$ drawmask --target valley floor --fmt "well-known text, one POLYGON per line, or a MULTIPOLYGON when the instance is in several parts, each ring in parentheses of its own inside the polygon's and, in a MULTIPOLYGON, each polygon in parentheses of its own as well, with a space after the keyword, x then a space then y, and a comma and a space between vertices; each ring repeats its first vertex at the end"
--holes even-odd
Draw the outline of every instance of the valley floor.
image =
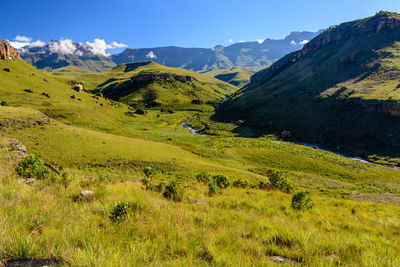
MULTIPOLYGON (((0 173, 2 177, 0 184, 0 259, 5 262, 17 259, 53 259, 70 266, 204 266, 208 265, 225 266, 273 266, 281 259, 284 265, 327 266, 335 265, 358 266, 395 266, 400 260, 398 253, 400 226, 400 171, 388 168, 351 160, 335 154, 281 141, 268 137, 254 139, 229 136, 201 136, 192 134, 180 124, 200 111, 179 111, 174 114, 166 114, 154 109, 146 116, 139 116, 114 121, 115 127, 103 128, 101 123, 76 121, 66 118, 54 119, 34 109, 19 107, 0 107, 1 134, 0 173), (225 174, 232 183, 239 178, 255 183, 262 181, 269 183, 266 174, 269 169, 279 169, 295 186, 295 191, 311 189, 314 206, 311 210, 297 211, 291 208, 292 195, 270 189, 228 187, 219 194, 210 195, 208 186, 197 181, 196 174, 206 171, 212 175, 225 174), (27 184, 13 170, 21 157, 13 148, 12 138, 25 145, 30 155, 32 153, 66 173, 51 180, 40 180, 27 184), (175 202, 164 198, 163 194, 146 187, 141 181, 146 177, 142 170, 149 166, 155 171, 152 183, 179 181, 184 190, 183 201, 175 202), (112 215, 117 203, 129 203, 130 211, 123 220, 113 221, 112 215), (84 189, 94 192, 93 198, 87 201, 78 197, 84 189)), ((228 125, 213 125, 217 127, 232 127, 228 125)))

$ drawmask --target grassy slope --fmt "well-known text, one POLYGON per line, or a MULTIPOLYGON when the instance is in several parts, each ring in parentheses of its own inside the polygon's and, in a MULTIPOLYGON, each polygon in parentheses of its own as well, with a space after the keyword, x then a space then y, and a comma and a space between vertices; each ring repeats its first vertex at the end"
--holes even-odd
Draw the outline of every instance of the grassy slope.
POLYGON ((229 70, 227 70, 216 75, 215 78, 229 83, 240 88, 241 88, 250 82, 250 77, 255 73, 252 71, 240 67, 236 67, 229 70))
MULTIPOLYGON (((294 139, 320 144, 336 149, 339 147, 344 151, 366 157, 373 153, 395 157, 399 157, 397 146, 393 145, 400 139, 398 118, 384 114, 370 104, 371 100, 387 100, 396 101, 400 100, 400 95, 398 90, 400 65, 399 57, 400 37, 399 31, 395 29, 367 34, 355 34, 335 44, 332 44, 294 60, 298 52, 289 55, 276 63, 283 65, 284 61, 293 62, 277 71, 266 70, 258 74, 262 79, 258 82, 251 84, 241 92, 222 109, 220 115, 226 119, 234 120, 241 119, 254 126, 266 125, 270 122, 274 121, 274 130, 278 132, 290 130, 294 139), (341 58, 351 54, 356 54, 355 61, 347 64, 341 64, 341 58), (368 63, 381 63, 381 67, 374 69, 369 68, 368 63), (348 88, 343 92, 334 94, 344 86, 348 88), (365 103, 367 108, 355 103, 361 102, 365 103)), ((323 33, 309 44, 315 43, 319 40, 333 38, 329 36, 340 32, 345 33, 376 23, 383 17, 392 16, 398 19, 400 15, 394 14, 382 14, 378 16, 344 24, 323 33)))
POLYGON ((102 92, 110 98, 121 101, 128 104, 137 103, 143 100, 143 95, 150 90, 155 91, 157 95, 156 102, 166 106, 171 106, 183 104, 190 104, 193 99, 200 99, 204 101, 211 101, 221 99, 237 90, 237 88, 229 84, 202 74, 192 72, 182 69, 166 67, 152 62, 142 62, 138 63, 123 64, 107 72, 99 74, 60 73, 56 74, 68 78, 72 78, 84 82, 87 89, 92 90, 96 89, 102 92), (143 73, 167 73, 179 75, 187 75, 195 78, 199 81, 192 82, 197 87, 193 87, 192 83, 188 84, 178 82, 168 83, 159 83, 155 82, 134 88, 125 85, 132 77, 143 73))
POLYGON ((307 265, 393 265, 397 260, 399 207, 390 204, 362 203, 341 198, 364 193, 400 193, 400 175, 398 170, 354 161, 329 153, 265 138, 255 139, 191 135, 179 125, 183 120, 195 114, 190 110, 167 115, 151 110, 149 115, 132 118, 123 115, 126 106, 113 107, 105 99, 103 107, 87 94, 81 93, 82 102, 69 100, 73 92, 62 80, 40 73, 21 61, 0 62, 2 68, 8 66, 13 71, 0 78, 0 98, 18 107, 0 107, 0 121, 13 120, 16 124, 3 130, 0 145, 7 149, 8 138, 16 138, 26 145, 30 153, 36 153, 46 161, 63 168, 70 173, 70 181, 36 181, 32 186, 18 183, 14 174, 10 173, 16 161, 5 148, 0 150, 0 171, 11 174, 0 180, 0 234, 0 259, 31 258, 60 258, 74 265, 116 266, 137 265, 207 265, 213 262, 217 265, 273 265, 270 256, 281 255, 307 265), (231 179, 266 180, 265 173, 269 168, 279 168, 299 188, 311 188, 316 206, 311 212, 295 212, 289 208, 291 196, 280 192, 230 188, 214 198, 207 195, 207 187, 196 183, 193 175, 204 170, 214 173, 224 173, 231 179), (186 189, 184 203, 175 203, 164 200, 159 193, 144 191, 138 182, 143 176, 140 170, 149 164, 157 170, 155 181, 179 179, 186 189), (113 224, 108 217, 115 204, 121 201, 131 201, 141 208, 121 224, 113 224), (91 203, 72 202, 72 197, 86 189, 95 191, 95 200, 91 203), (27 122, 41 120, 44 116, 39 110, 53 118, 46 126, 25 127, 27 122), (53 98, 43 100, 39 94, 43 90, 51 94, 53 98), (25 88, 34 88, 35 94, 20 92, 25 88), (206 207, 195 203, 198 199, 207 201, 206 207), (42 81, 46 76, 48 83, 42 81))

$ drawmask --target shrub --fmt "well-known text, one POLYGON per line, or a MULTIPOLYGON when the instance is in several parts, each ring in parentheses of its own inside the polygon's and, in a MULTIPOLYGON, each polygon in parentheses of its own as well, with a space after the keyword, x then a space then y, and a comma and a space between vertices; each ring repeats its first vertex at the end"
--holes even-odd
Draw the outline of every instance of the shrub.
POLYGON ((150 188, 152 182, 152 178, 150 177, 146 177, 141 180, 142 184, 147 188, 145 189, 149 189, 149 186, 150 188))
POLYGON ((314 206, 310 197, 311 192, 307 190, 308 191, 300 191, 293 195, 291 203, 291 207, 296 210, 303 210, 310 209, 314 206))
POLYGON ((230 182, 229 182, 227 177, 223 175, 215 175, 213 179, 215 183, 218 187, 222 189, 227 188, 230 184, 230 182))
POLYGON ((292 193, 293 191, 293 185, 284 177, 283 176, 281 172, 276 170, 268 170, 267 175, 271 184, 274 188, 278 189, 286 193, 292 193))
POLYGON ((257 184, 258 189, 263 190, 269 190, 270 188, 270 184, 263 181, 259 181, 258 186, 257 184))
POLYGON ((155 172, 152 168, 148 166, 149 167, 145 167, 143 170, 144 173, 146 177, 150 177, 154 175, 155 173, 155 172))
POLYGON ((152 191, 159 192, 159 193, 163 192, 166 186, 166 183, 163 181, 162 181, 157 185, 152 184, 147 187, 147 189, 152 191))
POLYGON ((114 222, 119 222, 123 220, 127 217, 129 212, 132 208, 132 205, 129 203, 122 203, 124 202, 117 204, 112 211, 110 216, 108 217, 114 222))
POLYGON ((0 104, 2 106, 7 106, 7 102, 5 101, 1 101, 0 104))
POLYGON ((208 194, 211 196, 216 195, 214 194, 219 194, 221 192, 219 187, 212 181, 211 180, 208 184, 209 190, 208 194))
POLYGON ((202 172, 196 175, 196 177, 197 181, 205 184, 209 183, 211 181, 211 177, 209 173, 205 172, 202 172))
POLYGON ((177 181, 173 181, 171 182, 165 186, 163 196, 168 199, 177 202, 179 202, 183 200, 184 193, 184 189, 181 186, 177 181))
POLYGON ((35 155, 30 155, 19 162, 18 166, 16 168, 16 172, 21 176, 25 178, 30 178, 45 179, 54 176, 54 173, 48 169, 40 159, 40 158, 35 155))
POLYGON ((237 180, 233 182, 233 186, 235 187, 246 188, 251 187, 251 183, 247 180, 243 179, 237 179, 237 180))

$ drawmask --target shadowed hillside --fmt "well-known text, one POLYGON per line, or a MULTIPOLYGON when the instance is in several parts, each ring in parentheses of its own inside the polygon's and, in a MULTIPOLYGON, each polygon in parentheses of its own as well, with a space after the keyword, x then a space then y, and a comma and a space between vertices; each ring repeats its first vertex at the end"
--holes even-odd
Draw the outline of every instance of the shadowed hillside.
POLYGON ((247 125, 277 132, 290 131, 290 138, 319 144, 366 157, 371 154, 375 153, 399 156, 397 152, 400 144, 399 124, 400 96, 399 89, 400 65, 399 55, 400 41, 400 14, 381 12, 376 16, 343 24, 330 28, 315 38, 302 49, 284 57, 269 68, 252 75, 251 83, 238 93, 221 108, 217 117, 230 120, 244 120, 247 125))

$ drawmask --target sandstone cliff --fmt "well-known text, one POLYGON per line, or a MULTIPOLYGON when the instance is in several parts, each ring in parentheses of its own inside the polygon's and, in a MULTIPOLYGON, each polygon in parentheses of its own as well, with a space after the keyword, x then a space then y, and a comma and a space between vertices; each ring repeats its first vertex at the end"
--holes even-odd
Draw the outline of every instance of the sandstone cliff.
POLYGON ((16 48, 12 47, 6 40, 0 40, 0 59, 5 60, 15 58, 20 58, 20 56, 16 48))

